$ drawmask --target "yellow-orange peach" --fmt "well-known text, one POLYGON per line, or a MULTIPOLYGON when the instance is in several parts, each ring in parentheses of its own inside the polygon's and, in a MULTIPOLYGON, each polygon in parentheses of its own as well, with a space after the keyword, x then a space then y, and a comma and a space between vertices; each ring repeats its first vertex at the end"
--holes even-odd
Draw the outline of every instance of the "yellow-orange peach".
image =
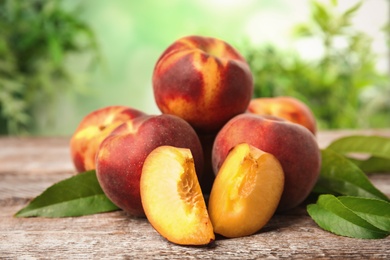
POLYGON ((281 119, 274 119, 249 113, 245 113, 237 116, 232 119, 221 129, 216 138, 213 146, 212 157, 213 169, 217 174, 228 153, 232 148, 241 143, 247 143, 263 151, 274 155, 281 163, 285 176, 285 185, 281 200, 278 207, 279 211, 290 209, 300 204, 309 194, 317 181, 320 171, 321 157, 319 148, 314 135, 306 128, 300 125, 281 119))
POLYGON ((143 166, 140 184, 140 188, 142 204, 147 218, 156 231, 171 242, 182 245, 206 245, 215 240, 213 229, 195 170, 193 157, 189 149, 182 148, 178 148, 171 146, 160 146, 152 151, 147 157, 143 166))
POLYGON ((248 64, 239 52, 225 41, 216 38, 197 36, 188 36, 179 39, 173 43, 162 53, 155 66, 153 74, 153 87, 156 104, 163 113, 173 114, 184 119, 192 125, 197 132, 208 133, 216 133, 230 118, 241 113, 245 112, 253 93, 253 78, 248 64))
POLYGON ((248 112, 260 115, 270 115, 280 117, 287 120, 301 125, 305 127, 311 131, 315 135, 317 130, 316 121, 315 117, 312 111, 306 104, 299 100, 293 97, 285 96, 279 96, 281 97, 261 98, 256 98, 251 100, 248 107, 248 112))
POLYGON ((226 237, 239 237, 251 235, 257 232, 266 225, 276 211, 283 191, 284 183, 284 174, 281 165, 274 155, 262 151, 246 143, 241 143, 234 147, 229 153, 221 167, 217 175, 212 188, 208 205, 209 213, 215 232, 226 237))
POLYGON ((186 148, 190 149, 194 157, 197 174, 201 174, 203 169, 203 157, 202 148, 198 136, 192 127, 185 121, 177 116, 169 115, 151 115, 138 117, 121 125, 112 132, 102 143, 97 153, 96 166, 96 172, 98 180, 104 192, 110 200, 120 208, 132 215, 137 216, 144 216, 140 195, 140 180, 144 161, 151 151, 160 146, 165 145, 170 145, 181 148, 186 148))
POLYGON ((103 140, 117 127, 124 122, 128 121, 140 116, 145 115, 143 112, 126 106, 109 106, 94 111, 85 116, 80 123, 72 136, 70 143, 70 147, 71 157, 77 171, 78 172, 83 172, 89 170, 95 169, 95 158, 98 148, 103 140))

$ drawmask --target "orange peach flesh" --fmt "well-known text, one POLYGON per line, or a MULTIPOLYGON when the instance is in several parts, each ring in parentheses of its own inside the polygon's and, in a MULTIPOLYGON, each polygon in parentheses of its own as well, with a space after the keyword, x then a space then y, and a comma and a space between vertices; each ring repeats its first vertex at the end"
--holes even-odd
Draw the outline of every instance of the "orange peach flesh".
POLYGON ((177 148, 170 146, 160 146, 151 152, 145 160, 142 172, 140 186, 142 204, 147 218, 157 232, 171 242, 182 245, 205 245, 215 240, 212 224, 209 218, 205 203, 195 170, 194 161, 190 150, 183 148, 177 148))
POLYGON ((228 155, 217 175, 210 195, 208 207, 210 218, 214 228, 214 232, 226 237, 238 237, 247 236, 255 233, 261 229, 271 218, 276 210, 282 194, 284 185, 284 174, 281 166, 278 160, 271 154, 262 151, 246 143, 243 143, 236 146, 228 155))

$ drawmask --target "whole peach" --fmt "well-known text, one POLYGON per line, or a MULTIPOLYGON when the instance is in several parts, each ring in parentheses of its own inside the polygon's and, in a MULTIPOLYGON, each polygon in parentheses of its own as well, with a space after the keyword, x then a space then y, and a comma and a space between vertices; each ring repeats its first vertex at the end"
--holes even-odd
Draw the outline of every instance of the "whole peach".
POLYGON ((316 121, 315 117, 312 111, 306 104, 299 100, 293 97, 285 96, 279 96, 281 97, 260 98, 256 98, 251 100, 248 107, 248 112, 254 113, 260 115, 270 115, 277 116, 292 122, 297 123, 307 128, 315 135, 317 130, 316 121))
POLYGON ((164 51, 156 63, 153 74, 153 87, 156 104, 163 113, 176 115, 184 119, 192 125, 197 132, 208 133, 215 133, 232 117, 241 113, 245 112, 253 93, 253 78, 247 62, 239 52, 226 42, 216 38, 197 36, 188 36, 177 40, 164 51))
POLYGON ((108 107, 101 108, 90 113, 84 117, 76 129, 70 140, 70 147, 71 157, 77 171, 78 172, 83 172, 89 170, 95 169, 95 158, 98 148, 103 140, 117 127, 124 122, 128 121, 145 114, 138 110, 125 106, 106 106, 108 107))
MULTIPOLYGON (((102 143, 97 153, 96 166, 96 172, 99 183, 108 198, 120 208, 134 216, 144 216, 144 212, 141 201, 140 194, 140 180, 144 161, 151 151, 160 146, 164 145, 168 145, 180 148, 186 148, 190 149, 193 155, 197 174, 202 173, 203 167, 203 157, 202 148, 198 136, 192 127, 184 120, 176 116, 170 115, 150 115, 136 118, 121 125, 116 129, 102 143)), ((160 181, 164 181, 164 175, 160 181)))
POLYGON ((232 119, 221 129, 216 138, 213 146, 212 157, 213 169, 216 175, 230 150, 240 143, 247 143, 264 151, 273 154, 281 163, 285 176, 285 181, 284 190, 277 211, 281 211, 293 208, 300 204, 308 196, 315 184, 319 176, 320 171, 321 157, 319 148, 316 140, 313 134, 306 128, 301 125, 278 119, 274 119, 253 114, 247 113, 236 116, 232 119))

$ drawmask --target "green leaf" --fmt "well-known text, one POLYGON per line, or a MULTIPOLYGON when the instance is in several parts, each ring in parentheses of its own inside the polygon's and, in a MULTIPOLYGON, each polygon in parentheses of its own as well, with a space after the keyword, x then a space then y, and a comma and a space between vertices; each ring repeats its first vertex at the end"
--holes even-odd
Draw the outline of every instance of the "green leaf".
POLYGON ((331 143, 331 144, 327 147, 331 149, 347 156, 366 173, 381 172, 390 172, 390 138, 381 136, 363 136, 355 135, 353 136, 349 136, 338 139, 331 143), (356 156, 352 158, 353 154, 361 154, 368 155, 371 157, 367 159, 360 159, 356 157, 356 156))
POLYGON ((382 200, 362 198, 358 197, 344 196, 337 197, 343 205, 347 207, 359 216, 371 224, 380 229, 387 232, 390 232, 390 203, 382 200))
POLYGON ((320 26, 322 30, 326 32, 329 30, 331 18, 331 15, 325 5, 321 3, 316 1, 312 1, 311 3, 313 20, 320 26))
POLYGON ((293 28, 293 32, 292 32, 295 37, 304 37, 313 36, 313 32, 312 28, 308 25, 304 24, 299 24, 293 28))
POLYGON ((307 206, 307 211, 314 221, 323 229, 338 235, 356 238, 372 239, 385 238, 389 233, 379 229, 362 218, 344 205, 333 195, 321 195, 316 204, 311 204, 307 206))
POLYGON ((63 58, 63 52, 60 44, 58 39, 55 37, 51 36, 48 40, 48 44, 50 52, 51 57, 54 62, 57 66, 60 66, 62 62, 63 58))
POLYGON ((367 174, 372 173, 390 173, 390 159, 387 159, 379 157, 371 157, 369 158, 364 160, 360 160, 355 158, 347 158, 351 161, 358 166, 361 170, 367 174))
POLYGON ((338 1, 336 0, 331 0, 331 4, 334 6, 338 6, 338 1))
POLYGON ((374 136, 376 135, 369 136, 365 136, 355 135, 353 136, 349 136, 340 138, 331 143, 328 147, 329 148, 339 153, 343 154, 354 153, 358 153, 369 154, 373 156, 390 159, 390 138, 381 136, 374 136))
POLYGON ((362 5, 363 3, 364 2, 360 1, 345 11, 343 15, 346 18, 348 18, 355 14, 359 9, 362 5))
POLYGON ((17 217, 33 217, 37 216, 42 217, 67 217, 88 215, 93 214, 117 210, 118 208, 105 195, 98 182, 95 171, 93 170, 87 172, 81 173, 53 185, 47 189, 40 195, 34 199, 24 208, 19 211, 14 215, 17 217))
POLYGON ((374 198, 389 201, 386 195, 381 192, 374 186, 363 172, 357 166, 342 155, 339 154, 330 149, 325 149, 321 151, 322 157, 322 163, 320 176, 313 191, 318 193, 321 190, 325 190, 329 193, 337 195, 356 196, 368 198, 374 198))

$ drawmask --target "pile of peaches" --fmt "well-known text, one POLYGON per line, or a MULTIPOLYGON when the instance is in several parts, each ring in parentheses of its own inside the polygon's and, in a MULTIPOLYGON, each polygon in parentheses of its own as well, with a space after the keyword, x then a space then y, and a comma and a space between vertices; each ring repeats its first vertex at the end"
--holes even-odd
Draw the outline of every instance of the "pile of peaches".
POLYGON ((128 106, 112 106, 101 108, 85 116, 73 134, 70 144, 72 159, 78 172, 95 169, 99 183, 107 197, 120 208, 132 216, 146 217, 157 232, 173 243, 184 245, 206 245, 215 240, 215 234, 230 238, 254 234, 264 227, 275 213, 296 207, 309 195, 318 178, 321 161, 320 152, 316 139, 316 121, 310 109, 303 102, 291 97, 253 98, 253 79, 249 66, 241 54, 229 44, 219 39, 199 36, 189 36, 177 40, 168 47, 157 60, 152 79, 155 101, 162 114, 150 115, 128 106))

